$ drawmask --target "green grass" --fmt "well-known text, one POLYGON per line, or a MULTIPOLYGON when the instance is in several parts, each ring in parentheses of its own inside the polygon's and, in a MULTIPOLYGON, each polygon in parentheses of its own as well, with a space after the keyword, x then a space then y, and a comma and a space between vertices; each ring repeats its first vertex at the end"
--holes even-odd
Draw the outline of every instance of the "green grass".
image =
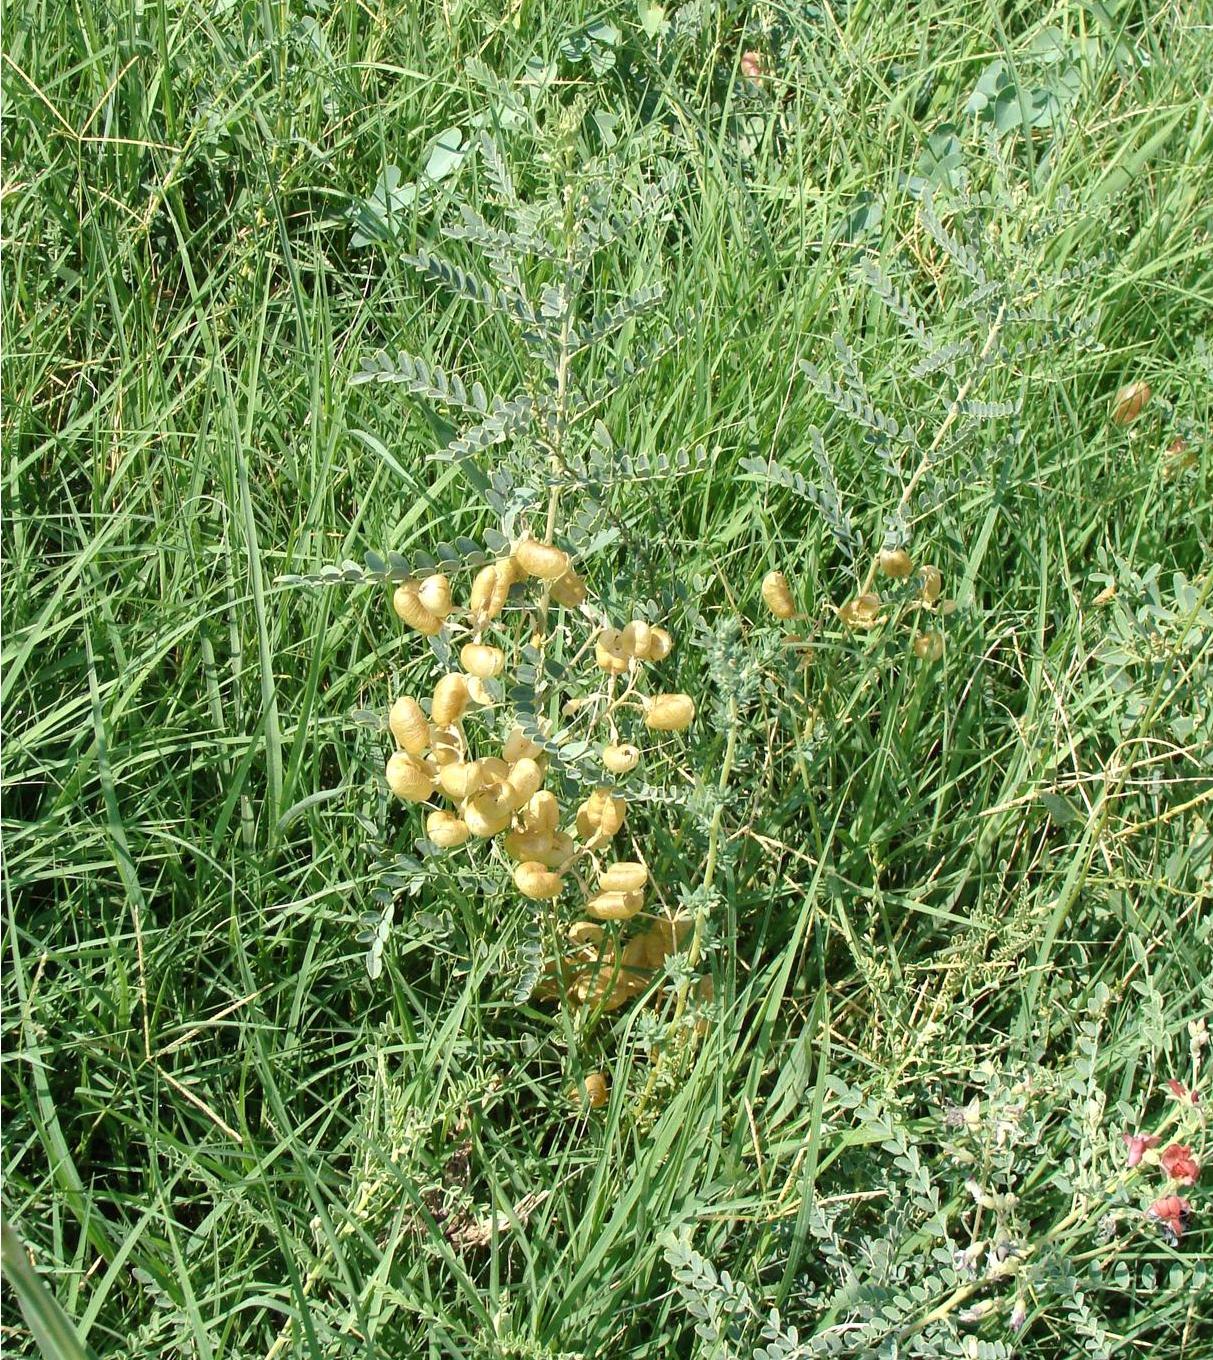
MULTIPOLYGON (((692 477, 609 492, 621 539, 585 571, 617 609, 680 583, 672 682, 709 702, 715 678, 691 638, 689 612, 738 617, 765 671, 724 815, 713 1024, 678 1083, 654 1082, 641 1038, 660 1001, 576 1026, 549 1005, 509 1001, 522 919, 509 903, 405 898, 374 983, 356 937, 375 881, 371 827, 385 817, 381 736, 350 718, 429 674, 377 589, 319 592, 275 583, 369 549, 411 552, 492 522, 448 464, 432 461, 438 418, 391 387, 350 385, 362 353, 400 345, 509 391, 521 369, 513 332, 424 286, 393 250, 353 248, 346 211, 392 162, 414 177, 434 134, 482 108, 468 56, 513 82, 594 12, 574 4, 92 5, 19 0, 4 13, 4 1205, 58 1311, 20 1270, 5 1289, 5 1353, 27 1354, 64 1319, 97 1355, 198 1357, 752 1355, 771 1306, 807 1340, 887 1304, 905 1354, 1133 1355, 1209 1356, 1209 1180, 1188 1192, 1196 1217, 1176 1248, 1140 1213, 1164 1188, 1156 1169, 1123 1178, 1122 1129, 1166 1125, 1208 1157, 1203 1115, 1166 1099, 1168 1077, 1210 1088, 1198 1021, 1213 1010, 1210 887, 1211 249, 1208 212, 1213 9, 1122 0, 1035 8, 972 0, 896 6, 709 6, 706 27, 674 63, 644 40, 630 3, 608 7, 628 46, 612 73, 562 66, 569 88, 618 116, 623 158, 673 157, 680 175, 673 223, 644 221, 593 277, 604 298, 660 276, 670 319, 698 310, 690 339, 601 416, 631 448, 708 451, 692 477), (999 368, 985 399, 1016 399, 1021 415, 944 452, 954 488, 913 533, 959 602, 940 667, 912 664, 902 634, 845 634, 827 611, 855 589, 822 516, 806 499, 741 467, 756 454, 815 478, 809 427, 821 426, 854 524, 871 540, 898 495, 871 448, 814 393, 796 358, 836 371, 830 336, 843 333, 882 405, 931 439, 950 396, 909 375, 919 353, 855 275, 856 249, 838 236, 861 193, 885 206, 862 251, 915 280, 923 310, 945 338, 985 334, 902 185, 946 120, 1015 267, 1094 267, 1043 298, 1066 321, 1089 315, 1098 347, 1069 342, 999 368), (1032 37, 1048 26, 1065 34, 1079 87, 1060 126, 983 145, 962 112, 983 68, 1000 55, 1032 85, 1032 37), (994 1237, 964 1185, 981 1176, 1020 1199, 1002 1218, 1033 1276, 1024 1331, 1008 1331, 1015 1278, 954 1287, 932 1249, 994 1237), (749 1292, 729 1315, 736 1340, 696 1338, 686 1299, 721 1299, 672 1277, 668 1234, 677 1231, 749 1292), (788 688, 758 584, 778 564, 823 630, 813 667, 788 688), (1146 572, 1160 568, 1153 657, 1119 686, 1101 656, 1123 618, 1151 608, 1146 572), (611 1074, 610 1106, 577 1118, 563 1093, 591 1067, 611 1074), (1156 395, 1131 428, 1108 421, 1112 392, 1143 377, 1156 395), (745 88, 735 67, 747 45, 768 54, 768 88, 745 88), (985 1121, 955 1130, 944 1113, 981 1094, 985 1121), (1038 249, 1026 233, 1055 210, 1061 231, 1038 249), (1180 432, 1196 457, 1185 471, 1164 450, 1180 432), (995 1115, 1022 1105, 1007 1151, 995 1115)), ((706 850, 693 816, 649 815, 647 850, 671 885, 696 883, 706 850)), ((668 777, 714 783, 725 734, 703 721, 668 777)), ((518 173, 539 194, 558 172, 538 156, 518 173)), ((393 810, 392 843, 407 849, 416 827, 393 810)), ((435 215, 423 212, 405 236, 430 241, 435 215)), ((871 1354, 843 1327, 838 1354, 871 1354)))

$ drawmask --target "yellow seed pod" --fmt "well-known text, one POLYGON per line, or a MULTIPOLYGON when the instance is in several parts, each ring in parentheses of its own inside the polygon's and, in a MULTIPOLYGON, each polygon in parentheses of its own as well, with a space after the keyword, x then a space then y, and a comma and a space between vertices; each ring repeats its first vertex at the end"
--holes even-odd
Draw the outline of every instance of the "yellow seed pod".
POLYGON ((895 579, 906 579, 913 573, 913 564, 909 554, 904 548, 883 549, 878 556, 878 565, 881 572, 888 577, 895 579))
POLYGON ((642 932, 631 939, 625 948, 622 957, 623 964, 634 969, 656 970, 661 967, 667 954, 661 933, 651 929, 642 932))
POLYGON ((529 861, 518 864, 513 873, 515 883, 519 891, 526 897, 533 900, 549 900, 559 896, 565 884, 562 877, 538 862, 529 861))
POLYGON ((959 606, 955 599, 944 599, 939 606, 939 611, 942 616, 946 617, 955 613, 959 606))
POLYGON ((389 727, 398 745, 410 755, 421 756, 430 745, 429 724, 419 703, 411 697, 401 696, 394 701, 389 712, 389 727))
POLYGON ((469 698, 467 683, 465 677, 457 673, 450 673, 440 678, 434 689, 431 711, 434 723, 444 727, 456 723, 465 711, 469 698))
POLYGON ((1139 380, 1120 388, 1113 399, 1111 418, 1117 424, 1125 426, 1136 420, 1150 399, 1152 394, 1149 384, 1143 380, 1139 380))
POLYGON ((628 670, 629 655, 624 651, 620 631, 609 627, 601 631, 595 641, 595 660, 600 669, 609 674, 623 674, 628 670))
POLYGON ((484 792, 479 792, 462 807, 463 819, 474 836, 483 839, 489 838, 503 831, 509 826, 511 814, 508 808, 502 809, 493 798, 484 792))
POLYGON ((666 659, 673 649, 673 640, 671 634, 664 628, 654 627, 651 632, 649 659, 653 661, 660 661, 666 659))
POLYGON ((498 757, 487 757, 480 760, 485 783, 500 783, 508 778, 511 767, 505 760, 498 757))
POLYGON ((633 620, 624 627, 619 636, 619 647, 626 655, 642 660, 650 659, 652 643, 652 627, 644 620, 633 620))
POLYGON ((605 768, 613 774, 625 774, 634 769, 639 762, 641 753, 637 747, 629 743, 622 744, 612 744, 605 747, 602 754, 602 761, 605 768))
POLYGON ((488 608, 492 599, 497 580, 497 571, 495 562, 482 568, 474 578, 469 601, 469 608, 472 614, 482 618, 486 617, 488 608))
POLYGON ((469 702, 480 708, 490 708, 495 706, 496 701, 489 689, 486 681, 476 676, 468 676, 467 681, 467 686, 469 702))
POLYGON ((938 599, 942 590, 942 574, 936 566, 929 564, 921 566, 918 570, 919 588, 919 598, 928 604, 934 604, 938 599))
POLYGON ((541 542, 529 536, 519 541, 514 550, 514 559, 520 569, 528 575, 551 581, 561 578, 569 570, 569 559, 566 553, 553 545, 541 542))
POLYGON ((436 810, 427 817, 426 830, 429 840, 443 848, 453 848, 463 845, 468 839, 471 833, 465 822, 453 813, 445 810, 436 810))
POLYGON ((422 581, 418 588, 418 598, 421 605, 438 618, 444 619, 451 613, 452 603, 450 581, 445 574, 434 574, 422 581))
POLYGON ((444 793, 456 802, 463 802, 481 789, 484 783, 484 774, 481 763, 474 760, 470 762, 454 762, 441 767, 437 776, 444 793))
POLYGON ((462 731, 457 724, 442 726, 431 726, 430 731, 431 752, 436 765, 440 767, 454 763, 462 759, 465 747, 462 731))
POLYGON ((516 808, 525 805, 541 787, 544 779, 544 769, 533 759, 524 757, 516 763, 507 776, 507 781, 514 794, 514 804, 516 808))
POLYGON ((605 869, 600 877, 600 888, 605 891, 620 891, 627 892, 641 889, 647 884, 649 875, 646 865, 635 861, 620 861, 612 864, 605 869))
POLYGON ((523 758, 536 758, 540 755, 542 748, 535 742, 528 737, 521 727, 515 726, 508 735, 502 751, 503 759, 512 764, 523 758))
POLYGON ((601 1072, 592 1072, 586 1076, 580 1084, 573 1087, 569 1092, 569 1099, 582 1107, 593 1109, 600 1108, 607 1104, 609 1097, 609 1090, 606 1078, 601 1072))
POLYGON ((607 891, 598 893, 586 903, 586 912, 597 920, 627 920, 639 913, 644 904, 644 893, 640 889, 628 892, 618 891, 607 891))
POLYGON ((483 567, 474 580, 470 600, 470 607, 475 627, 481 628, 501 613, 505 605, 509 590, 519 577, 514 558, 507 558, 483 567))
POLYGON ((657 696, 649 701, 644 718, 646 726, 655 731, 682 731, 689 727, 695 716, 695 704, 689 695, 678 693, 657 696))
POLYGON ((442 630, 443 620, 424 606, 419 599, 417 582, 407 581, 397 587, 393 596, 393 607, 398 617, 410 627, 426 636, 433 636, 442 630))
POLYGON ((583 579, 570 567, 566 572, 552 583, 550 594, 553 601, 567 608, 578 608, 587 598, 587 588, 583 579))
POLYGON ((944 639, 942 634, 935 629, 926 633, 920 634, 913 643, 913 648, 915 655, 918 659, 928 663, 938 662, 942 658, 944 651, 944 639))
POLYGON ((582 806, 588 809, 597 831, 606 837, 613 837, 623 826, 626 814, 626 803, 624 799, 613 795, 606 789, 596 789, 582 806))
POLYGON ((786 576, 780 571, 770 571, 763 579, 761 586, 762 599, 768 609, 777 619, 786 620, 795 616, 796 608, 786 576))
POLYGON ((434 791, 434 781, 425 766, 405 752, 395 752, 388 760, 385 773, 388 785, 394 795, 408 802, 424 802, 434 791))
POLYGON ((467 674, 482 679, 490 679, 499 676, 505 668, 505 655, 499 647, 469 642, 462 647, 460 654, 460 662, 463 669, 467 674))
POLYGON ((570 942, 578 946, 585 946, 601 942, 604 936, 604 931, 601 925, 588 921, 577 921, 568 928, 567 936, 570 942))
POLYGON ((840 620, 847 628, 871 628, 884 620, 880 615, 881 599, 877 593, 871 592, 859 596, 847 602, 837 612, 840 620))
POLYGON ((549 835, 554 834, 559 826, 560 816, 560 807, 555 794, 547 790, 540 790, 534 794, 528 802, 523 817, 526 830, 549 835))

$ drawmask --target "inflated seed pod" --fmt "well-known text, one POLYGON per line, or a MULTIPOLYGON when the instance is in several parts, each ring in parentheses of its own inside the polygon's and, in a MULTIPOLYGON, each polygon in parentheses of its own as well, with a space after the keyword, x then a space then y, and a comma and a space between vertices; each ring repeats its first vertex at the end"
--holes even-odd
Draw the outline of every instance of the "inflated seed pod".
POLYGON ((419 588, 416 582, 407 581, 400 584, 396 589, 393 596, 393 607, 398 617, 410 627, 426 636, 434 636, 443 628, 443 620, 423 605, 419 597, 419 588))
POLYGON ((619 861, 608 866, 600 875, 600 888, 605 891, 621 891, 625 892, 641 889, 647 884, 649 875, 646 865, 635 861, 619 861))
POLYGON ((433 721, 440 726, 448 726, 457 722, 465 711, 469 698, 467 683, 463 674, 451 673, 440 678, 434 690, 431 710, 433 721))
POLYGON ((516 763, 507 776, 507 782, 513 791, 515 808, 519 808, 526 804, 541 787, 544 779, 544 769, 533 759, 524 757, 516 763))
POLYGON ((523 817, 524 824, 527 830, 551 835, 555 833, 559 825, 560 817, 560 807, 555 794, 548 790, 540 790, 534 794, 528 802, 523 817))
POLYGON ((629 663, 629 655, 623 650, 620 631, 609 627, 601 631, 595 641, 595 660, 600 669, 609 674, 622 674, 627 671, 629 663))
POLYGON ((469 702, 480 708, 490 708, 494 706, 496 701, 488 686, 486 681, 476 676, 468 676, 467 681, 467 686, 469 702))
POLYGON ((605 747, 602 754, 602 761, 605 768, 613 774, 625 774, 634 769, 639 762, 641 753, 637 747, 629 743, 622 744, 611 744, 605 747))
POLYGON ((878 555, 878 568, 884 575, 894 579, 906 579, 913 573, 913 564, 909 554, 903 547, 902 548, 884 549, 878 555))
POLYGON ((567 608, 578 608, 587 598, 587 588, 583 579, 570 567, 566 572, 552 583, 550 594, 553 601, 567 608))
POLYGON ((441 726, 431 726, 430 731, 431 752, 436 765, 440 767, 454 763, 462 759, 465 747, 462 731, 457 724, 441 726))
POLYGON ((410 755, 421 756, 430 745, 430 733, 429 724, 419 703, 411 697, 401 696, 394 701, 389 712, 389 727, 398 745, 410 755))
POLYGON ((501 758, 497 757, 484 757, 480 762, 486 783, 492 782, 497 783, 506 780, 510 774, 511 765, 501 758))
POLYGON ((572 944, 582 946, 599 943, 604 937, 603 927, 593 922, 581 920, 574 923, 568 928, 567 937, 572 944))
POLYGON ((580 1084, 574 1086, 569 1093, 570 1100, 583 1107, 595 1109, 605 1106, 609 1098, 609 1090, 606 1077, 600 1072, 593 1072, 585 1076, 580 1084))
POLYGON ((652 627, 644 620, 632 620, 621 630, 619 638, 620 649, 627 655, 642 660, 650 659, 652 644, 652 627))
POLYGON ((491 645, 469 642, 462 647, 460 654, 460 664, 466 674, 482 679, 496 678, 504 670, 505 662, 504 654, 500 648, 491 645))
POLYGON ((388 785, 394 795, 408 802, 423 802, 434 792, 434 781, 426 767, 415 758, 404 752, 395 752, 388 760, 385 773, 388 785))
POLYGON ((561 868, 571 860, 575 852, 575 846, 571 837, 560 831, 552 834, 523 831, 510 831, 503 838, 503 847, 510 858, 519 861, 535 861, 555 870, 561 868))
POLYGON ((836 611, 840 620, 846 627, 868 629, 883 621, 880 615, 881 601, 879 594, 872 592, 853 598, 836 611))
POLYGON ((551 544, 543 543, 529 536, 519 541, 514 550, 513 557, 519 568, 529 576, 554 581, 562 577, 569 570, 569 559, 567 553, 551 544))
POLYGON ((928 604, 934 604, 938 599, 942 590, 942 574, 936 566, 928 564, 918 567, 919 593, 919 598, 928 604))
POLYGON ((534 861, 519 863, 515 869, 513 875, 516 886, 523 895, 532 900, 549 900, 559 896, 564 886, 564 880, 559 874, 534 861))
POLYGON ((418 588, 418 598, 421 605, 440 619, 444 619, 450 614, 452 607, 451 588, 449 578, 443 574, 435 574, 423 579, 418 588))
POLYGON ((917 658, 928 663, 938 662, 942 657, 944 652, 944 637, 937 629, 918 635, 913 644, 913 649, 917 658))
POLYGON ((659 627, 654 627, 651 634, 649 659, 655 661, 664 660, 671 652, 673 648, 673 640, 671 635, 666 629, 659 627))
POLYGON ((590 801, 594 804, 598 832, 608 838, 615 836, 624 824, 627 805, 625 799, 612 795, 609 791, 600 789, 592 793, 590 801))
POLYGON ((503 746, 502 755, 505 760, 512 764, 523 758, 536 758, 540 755, 542 748, 530 738, 526 734, 520 726, 514 726, 510 732, 503 746))
POLYGON ((1125 426, 1136 420, 1150 399, 1152 392, 1149 384, 1142 379, 1126 385, 1118 390, 1113 400, 1111 418, 1117 424, 1125 426))
POLYGON ((793 618, 796 613, 796 608, 786 576, 780 571, 771 571, 766 574, 761 584, 762 599, 770 612, 778 619, 784 620, 793 618))
POLYGON ((453 848, 463 845, 469 838, 471 833, 467 825, 460 817, 446 810, 436 810, 427 817, 426 830, 429 840, 443 848, 453 848))
POLYGON ((644 719, 646 726, 655 731, 682 731, 689 727, 695 716, 695 704, 691 697, 685 694, 674 693, 656 696, 649 701, 644 719))
POLYGON ((474 836, 484 839, 497 835, 508 827, 511 819, 511 814, 508 808, 501 808, 497 801, 484 792, 475 795, 463 805, 462 812, 463 819, 474 836))
POLYGON ((462 802, 478 792, 484 783, 484 773, 481 762, 474 760, 469 762, 455 762, 439 767, 438 781, 444 793, 456 802, 462 802))
POLYGON ((636 969, 646 969, 652 971, 662 967, 668 951, 664 947, 661 934, 650 928, 633 937, 628 943, 622 956, 623 965, 636 969))
POLYGON ((627 920, 639 913, 644 904, 644 893, 640 889, 628 892, 618 891, 607 891, 598 893, 587 901, 585 910, 590 916, 598 920, 627 920))
POLYGON ((474 580, 470 600, 470 607, 475 627, 480 628, 501 614, 507 599, 509 590, 519 576, 513 558, 507 558, 483 567, 474 580))

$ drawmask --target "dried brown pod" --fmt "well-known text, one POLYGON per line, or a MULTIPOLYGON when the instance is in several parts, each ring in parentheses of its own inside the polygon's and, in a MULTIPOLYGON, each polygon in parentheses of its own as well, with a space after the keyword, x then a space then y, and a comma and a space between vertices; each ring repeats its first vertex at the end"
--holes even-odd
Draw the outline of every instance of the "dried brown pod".
POLYGON ((913 564, 909 554, 905 549, 900 547, 892 549, 883 549, 878 556, 878 566, 882 574, 893 579, 906 579, 913 573, 913 564))
POLYGON ((647 867, 638 861, 618 861, 608 866, 600 876, 600 888, 605 891, 621 891, 626 892, 641 889, 647 884, 649 876, 647 867))
POLYGON ((931 630, 916 637, 913 644, 914 655, 920 660, 929 663, 939 662, 944 653, 944 637, 938 630, 931 630))
POLYGON ((430 742, 429 724, 419 703, 409 696, 401 696, 394 701, 389 712, 389 727, 398 745, 410 755, 421 756, 428 749, 430 742))
POLYGON ((563 877, 538 862, 528 861, 516 865, 513 876, 518 890, 526 897, 533 900, 550 900, 558 897, 564 886, 563 877))
POLYGON ((423 802, 434 792, 434 781, 428 769, 414 757, 405 752, 395 752, 388 760, 385 772, 388 785, 395 796, 409 802, 423 802))
POLYGON ((570 1100, 584 1108, 595 1109, 605 1106, 609 1099, 609 1087, 605 1075, 600 1072, 593 1072, 586 1075, 581 1083, 571 1088, 568 1094, 570 1100))
POLYGON ((647 702, 644 719, 646 726, 652 730, 673 732, 682 731, 689 727, 695 716, 695 705, 690 696, 680 693, 674 693, 655 696, 647 702))
POLYGON ((503 672, 505 665, 505 656, 501 649, 491 645, 469 642, 462 647, 460 653, 460 663, 465 673, 483 680, 497 677, 503 672))
POLYGON ((551 544, 541 542, 531 537, 525 537, 519 541, 514 550, 513 557, 519 568, 528 575, 550 581, 559 580, 569 570, 569 559, 567 553, 551 544))
POLYGON ((797 611, 786 576, 781 571, 769 571, 761 582, 761 596, 767 608, 776 619, 785 620, 793 618, 797 611))
POLYGON ((423 579, 418 588, 418 599, 422 606, 438 618, 444 619, 451 613, 452 603, 450 581, 445 574, 435 574, 423 579))
POLYGON ((418 584, 413 581, 406 581, 398 585, 393 595, 393 607, 398 617, 410 627, 426 636, 435 636, 443 627, 443 619, 432 612, 421 603, 418 584))
POLYGON ((641 754, 639 749, 632 743, 606 745, 602 754, 602 761, 605 768, 613 774, 626 774, 635 768, 639 762, 641 754))
POLYGON ((920 599, 929 605, 933 605, 938 599, 942 591, 942 575, 939 569, 931 563, 918 567, 917 575, 919 583, 918 595, 920 599))
POLYGON ((1122 387, 1117 391, 1112 401, 1111 418, 1118 425, 1127 426, 1138 418, 1151 397, 1152 393, 1149 383, 1143 380, 1137 380, 1122 387))
POLYGON ((881 602, 879 594, 870 591, 847 602, 837 612, 839 619, 846 627, 868 629, 885 620, 880 614, 881 602))
POLYGON ((567 608, 577 608, 585 601, 588 592, 585 581, 570 567, 564 574, 552 582, 550 594, 552 600, 567 608))
POLYGON ((440 678, 435 687, 432 700, 431 711, 434 723, 443 727, 449 726, 457 722, 465 711, 469 698, 468 686, 465 677, 457 673, 450 673, 440 678))
POLYGON ((426 829, 428 838, 435 844, 443 848, 455 848, 465 843, 470 837, 470 830, 464 821, 456 815, 446 810, 436 810, 427 816, 426 829))

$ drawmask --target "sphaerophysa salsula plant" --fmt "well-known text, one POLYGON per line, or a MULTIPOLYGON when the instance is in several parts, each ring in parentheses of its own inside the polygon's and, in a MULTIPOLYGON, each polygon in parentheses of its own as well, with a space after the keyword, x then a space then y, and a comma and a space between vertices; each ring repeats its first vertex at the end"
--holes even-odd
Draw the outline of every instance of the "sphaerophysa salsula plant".
MULTIPOLYGON (((737 650, 736 627, 712 630, 700 619, 694 637, 730 697, 719 698, 722 763, 712 766, 707 793, 668 758, 695 723, 700 702, 665 680, 682 644, 658 619, 652 596, 672 602, 676 588, 614 572, 605 609, 595 580, 597 559, 620 535, 611 494, 620 484, 676 476, 702 465, 702 452, 654 453, 616 441, 599 412, 679 344, 683 332, 660 316, 663 288, 655 279, 620 297, 603 298, 594 278, 599 256, 666 218, 677 176, 669 162, 639 176, 610 153, 582 161, 575 152, 580 107, 563 115, 556 193, 533 201, 522 196, 499 142, 483 132, 473 148, 489 189, 477 206, 463 197, 437 227, 449 251, 465 249, 476 263, 421 247, 406 258, 426 282, 510 326, 521 384, 507 396, 489 396, 483 385, 404 351, 383 351, 364 361, 356 383, 398 384, 464 423, 433 457, 454 463, 496 521, 479 543, 461 536, 406 559, 395 551, 288 580, 390 586, 393 611, 441 672, 428 693, 384 696, 393 748, 385 766, 387 787, 409 810, 400 830, 410 849, 388 848, 364 935, 372 977, 380 972, 399 895, 454 884, 476 901, 464 933, 487 931, 496 911, 524 914, 511 989, 513 1001, 556 1000, 587 1028, 634 997, 673 987, 672 1029, 683 1044, 697 1033, 714 992, 703 970, 725 803, 746 687, 745 666, 712 659, 712 649, 737 650), (704 870, 695 888, 698 848, 668 881, 651 856, 645 822, 681 805, 702 834, 704 870)), ((599 1077, 579 1097, 595 1105, 599 1077)))

